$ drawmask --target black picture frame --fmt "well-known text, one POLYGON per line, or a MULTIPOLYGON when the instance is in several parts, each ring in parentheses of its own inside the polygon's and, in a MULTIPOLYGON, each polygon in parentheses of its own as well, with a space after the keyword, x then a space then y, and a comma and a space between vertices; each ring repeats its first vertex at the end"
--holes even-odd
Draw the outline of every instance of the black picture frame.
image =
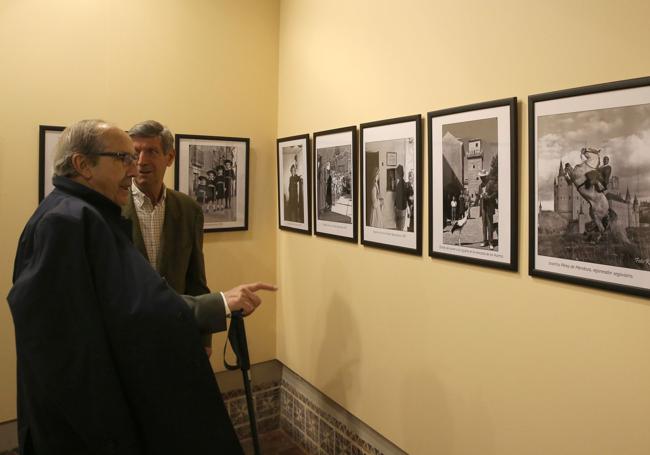
POLYGON ((313 184, 314 218, 313 223, 315 235, 356 243, 358 242, 358 139, 356 126, 350 126, 313 133, 313 141, 312 180, 313 184), (328 189, 328 185, 333 179, 335 183, 328 189), (330 164, 330 172, 327 171, 327 164, 330 164), (327 201, 328 193, 332 201, 327 201))
MULTIPOLYGON (((422 118, 419 114, 360 124, 360 173, 359 184, 361 188, 361 208, 360 213, 361 243, 367 246, 420 256, 422 255, 422 118), (406 202, 407 208, 398 214, 395 207, 397 191, 386 192, 387 160, 385 155, 389 152, 397 152, 396 168, 402 167, 407 196, 410 191, 413 200, 408 196, 406 202), (412 180, 410 185, 405 182, 412 180)), ((404 204, 404 199, 399 204, 404 204)), ((404 193, 397 197, 403 197, 404 193)))
POLYGON ((53 187, 52 183, 53 171, 53 159, 55 148, 59 138, 65 127, 61 126, 43 125, 39 125, 39 176, 38 199, 39 203, 52 191, 53 187))
POLYGON ((204 232, 220 232, 248 230, 249 198, 250 138, 186 134, 175 134, 175 148, 176 152, 174 186, 176 190, 188 195, 200 205, 204 213, 204 232))
POLYGON ((529 275, 543 278, 644 297, 650 296, 650 141, 650 76, 533 95, 529 96, 529 275))
POLYGON ((518 270, 518 154, 517 97, 512 97, 429 112, 427 116, 429 179, 428 183, 429 207, 429 257, 437 258, 514 271, 518 270))
POLYGON ((312 234, 312 186, 311 173, 312 169, 311 160, 310 138, 309 134, 303 134, 276 139, 278 207, 278 225, 279 229, 310 235, 312 234), (292 179, 291 168, 295 169, 295 175, 296 179, 292 179), (295 183, 296 191, 294 194, 290 186, 295 183), (291 203, 288 199, 295 199, 291 203), (295 198, 290 198, 292 193, 295 198))

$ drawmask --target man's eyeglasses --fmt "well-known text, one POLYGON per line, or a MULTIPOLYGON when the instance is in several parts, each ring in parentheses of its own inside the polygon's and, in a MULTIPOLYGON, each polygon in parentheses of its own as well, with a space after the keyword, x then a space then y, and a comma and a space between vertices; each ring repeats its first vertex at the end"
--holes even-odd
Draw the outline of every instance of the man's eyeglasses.
POLYGON ((125 166, 129 166, 133 163, 137 161, 139 156, 137 153, 133 154, 126 152, 99 152, 92 155, 103 156, 109 156, 117 159, 121 161, 125 166))

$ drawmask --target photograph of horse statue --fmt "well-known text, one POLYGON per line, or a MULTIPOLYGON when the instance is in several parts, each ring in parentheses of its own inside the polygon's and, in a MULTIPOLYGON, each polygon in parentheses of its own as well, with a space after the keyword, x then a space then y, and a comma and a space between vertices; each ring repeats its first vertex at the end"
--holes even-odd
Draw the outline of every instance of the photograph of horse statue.
POLYGON ((542 116, 538 117, 537 153, 538 185, 537 230, 539 255, 631 269, 650 270, 650 104, 645 104, 542 116))

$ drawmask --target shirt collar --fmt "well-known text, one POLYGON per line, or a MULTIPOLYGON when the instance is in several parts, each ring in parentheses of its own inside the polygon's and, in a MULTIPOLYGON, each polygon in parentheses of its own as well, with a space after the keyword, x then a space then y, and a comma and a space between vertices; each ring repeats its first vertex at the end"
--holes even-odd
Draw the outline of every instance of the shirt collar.
MULTIPOLYGON (((135 181, 132 181, 131 189, 133 197, 134 203, 138 208, 142 208, 145 203, 148 203, 151 207, 155 207, 153 203, 146 194, 139 189, 135 183, 135 181)), ((160 200, 157 205, 164 204, 166 197, 166 186, 163 184, 162 196, 160 200)))

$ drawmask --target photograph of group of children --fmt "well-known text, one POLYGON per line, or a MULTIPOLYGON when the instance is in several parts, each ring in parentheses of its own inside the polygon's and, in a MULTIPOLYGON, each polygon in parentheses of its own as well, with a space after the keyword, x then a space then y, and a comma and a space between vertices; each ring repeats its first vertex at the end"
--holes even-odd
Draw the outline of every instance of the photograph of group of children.
POLYGON ((237 195, 236 162, 233 164, 234 154, 234 147, 220 146, 215 147, 199 145, 190 145, 190 160, 192 164, 192 182, 190 194, 202 207, 205 218, 209 220, 236 220, 236 207, 233 208, 232 199, 237 195))
POLYGON ((248 152, 248 139, 196 137, 177 135, 179 155, 180 181, 180 188, 200 205, 203 212, 205 229, 225 230, 247 228, 246 184, 248 152))

